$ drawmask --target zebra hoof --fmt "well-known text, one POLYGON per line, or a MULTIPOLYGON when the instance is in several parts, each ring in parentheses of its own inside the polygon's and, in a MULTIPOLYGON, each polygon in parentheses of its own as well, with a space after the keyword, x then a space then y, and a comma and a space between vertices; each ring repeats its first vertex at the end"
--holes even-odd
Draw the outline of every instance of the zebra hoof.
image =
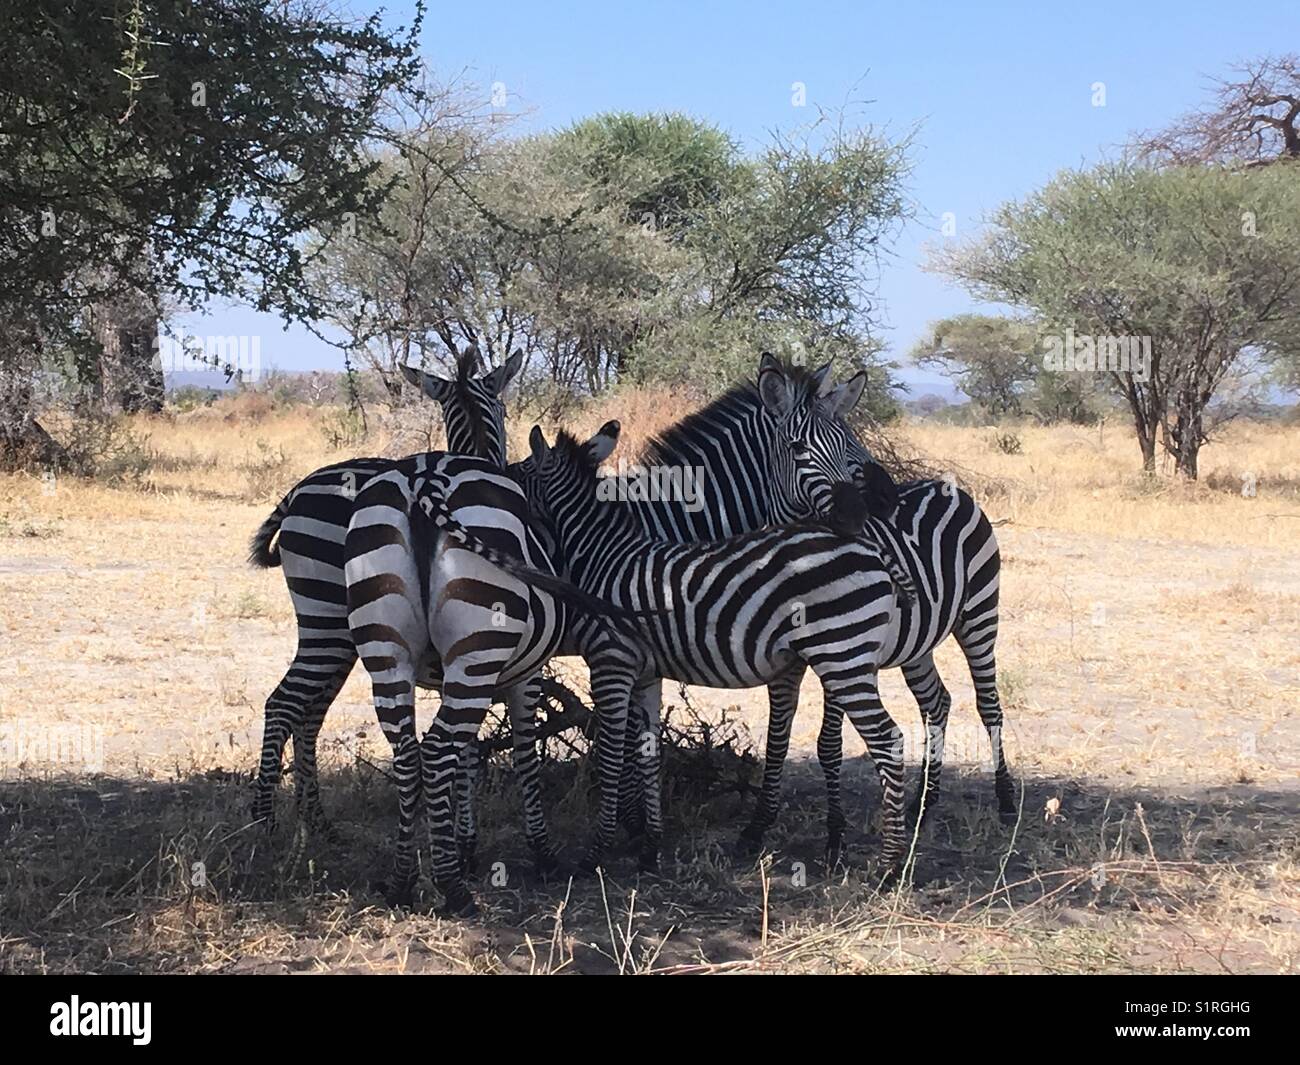
POLYGON ((738 855, 747 859, 756 859, 762 854, 765 829, 751 824, 741 831, 737 841, 736 850, 738 855))
POLYGON ((458 844, 458 863, 462 877, 471 878, 477 876, 480 868, 479 861, 476 851, 476 844, 458 844))
POLYGON ((907 824, 911 829, 924 828, 932 816, 935 804, 933 796, 922 805, 919 797, 908 804, 905 814, 907 824))
POLYGON ((658 845, 651 847, 643 847, 638 857, 638 868, 640 873, 644 875, 657 876, 660 871, 660 858, 658 845))
POLYGON ((1005 826, 1014 826, 1019 819, 1019 811, 1015 808, 1000 808, 998 813, 999 821, 1005 826))
POLYGON ((440 916, 459 918, 471 918, 478 915, 479 909, 471 893, 462 881, 457 881, 442 885, 438 885, 444 896, 444 905, 437 911, 440 916))
POLYGON ((842 834, 836 830, 829 835, 826 845, 824 857, 825 865, 828 871, 834 871, 843 864, 843 853, 842 834))
POLYGON ((901 865, 897 861, 889 865, 884 871, 877 885, 877 891, 882 894, 889 893, 898 885, 901 871, 901 865))
POLYGON ((543 881, 566 879, 574 874, 573 867, 560 859, 553 851, 540 849, 534 852, 534 867, 537 874, 543 881))
POLYGON ((414 886, 413 882, 401 883, 397 882, 377 881, 374 885, 375 890, 384 898, 386 905, 393 909, 410 909, 413 905, 414 886))
POLYGON ((588 853, 573 868, 572 872, 575 879, 588 880, 596 878, 599 872, 605 868, 605 860, 599 855, 588 853))

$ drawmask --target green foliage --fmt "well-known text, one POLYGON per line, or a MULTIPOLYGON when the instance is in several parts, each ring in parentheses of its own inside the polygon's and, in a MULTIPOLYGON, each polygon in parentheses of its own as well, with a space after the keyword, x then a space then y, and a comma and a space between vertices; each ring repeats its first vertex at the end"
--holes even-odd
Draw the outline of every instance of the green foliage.
POLYGON ((37 308, 52 299, 74 314, 95 295, 112 293, 126 276, 194 303, 215 295, 253 295, 258 305, 301 315, 310 309, 301 281, 300 236, 335 219, 371 213, 386 193, 363 149, 382 96, 414 73, 414 38, 388 36, 375 17, 360 22, 335 18, 276 0, 244 0, 199 4, 144 0, 126 9, 117 0, 36 0, 5 6, 0 19, 0 111, 11 118, 0 141, 0 177, 7 192, 0 213, 0 307, 37 308))
POLYGON ((940 320, 932 325, 930 337, 917 343, 911 354, 918 365, 938 368, 993 418, 1023 414, 1023 398, 1039 372, 1041 361, 1037 353, 1037 330, 1032 324, 1015 319, 975 314, 964 314, 940 320))
POLYGON ((98 389, 101 339, 94 337, 93 308, 134 292, 148 308, 167 298, 198 307, 214 296, 242 298, 290 318, 310 318, 318 313, 304 280, 303 241, 307 234, 339 221, 372 215, 389 190, 368 154, 382 100, 412 82, 418 25, 392 35, 375 16, 363 20, 329 14, 314 4, 273 0, 224 0, 220 3, 174 3, 169 0, 32 0, 0 7, 0 189, 0 385, 6 400, 0 423, 0 459, 15 456, 39 436, 31 381, 52 346, 69 355, 70 381, 77 389, 98 389))
POLYGON ((313 268, 322 300, 349 341, 401 394, 397 363, 439 361, 453 344, 476 339, 492 357, 523 346, 533 387, 585 395, 624 381, 682 384, 711 392, 753 372, 760 350, 805 352, 810 361, 839 356, 850 364, 879 366, 868 401, 888 412, 887 370, 877 362, 870 310, 876 252, 909 210, 901 190, 905 149, 866 131, 808 131, 799 139, 778 137, 758 155, 746 156, 714 126, 680 115, 598 115, 557 133, 514 139, 451 93, 423 112, 400 152, 385 156, 376 178, 396 181, 398 191, 381 212, 381 225, 335 237, 313 268))
POLYGON ((935 266, 978 296, 1033 312, 1048 333, 1149 338, 1151 358, 1144 372, 1112 368, 1098 374, 1129 404, 1147 468, 1153 468, 1157 434, 1184 474, 1195 477, 1197 452, 1215 424, 1210 403, 1245 352, 1261 351, 1273 357, 1294 357, 1300 336, 1300 177, 1293 164, 1283 163, 1241 171, 1212 167, 1149 168, 1122 163, 1063 173, 1026 200, 999 208, 985 237, 936 258, 935 266))
POLYGON ((988 420, 1028 416, 1047 425, 1063 421, 1085 425, 1097 420, 1098 409, 1095 379, 1084 374, 1051 371, 1045 368, 1039 325, 1027 320, 980 314, 963 314, 943 319, 931 325, 931 336, 917 343, 910 354, 919 366, 935 367, 955 383, 988 420))
POLYGON ((678 114, 657 115, 617 112, 586 118, 554 137, 551 149, 555 164, 578 170, 593 185, 595 205, 621 210, 624 221, 654 229, 672 231, 689 227, 700 210, 723 199, 743 174, 739 150, 729 136, 709 124, 678 114))

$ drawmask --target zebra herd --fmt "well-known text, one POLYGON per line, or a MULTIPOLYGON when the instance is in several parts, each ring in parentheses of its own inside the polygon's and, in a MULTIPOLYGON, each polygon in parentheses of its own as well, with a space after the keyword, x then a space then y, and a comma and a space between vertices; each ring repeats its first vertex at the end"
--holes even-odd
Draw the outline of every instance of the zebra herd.
POLYGON ((999 813, 1015 816, 1014 788, 1002 751, 995 657, 1000 556, 991 525, 967 492, 933 479, 896 487, 844 422, 866 384, 862 373, 834 387, 827 365, 811 372, 763 355, 756 381, 733 389, 649 442, 638 461, 643 468, 694 470, 699 499, 670 494, 620 501, 597 470, 618 443, 619 424, 611 421, 583 443, 562 431, 552 444, 534 427, 526 459, 507 464, 502 393, 520 366, 518 354, 487 374, 468 348, 450 381, 407 367, 406 376, 442 407, 449 449, 396 460, 360 459, 319 469, 290 490, 252 539, 252 563, 283 568, 297 620, 298 644, 293 661, 268 700, 253 817, 271 822, 285 742, 294 737, 297 808, 307 824, 325 832, 314 751, 324 717, 358 657, 370 675, 377 718, 392 748, 399 807, 395 870, 387 892, 391 903, 409 902, 416 877, 417 818, 422 801, 433 853, 432 876, 452 914, 475 911, 465 874, 474 857, 474 742, 492 701, 507 703, 528 843, 542 872, 558 868, 542 805, 535 731, 541 669, 553 655, 580 654, 589 665, 598 732, 599 802, 594 837, 582 866, 598 866, 622 819, 639 835, 641 868, 656 869, 662 829, 658 732, 662 680, 729 688, 768 686, 770 713, 761 795, 741 840, 755 848, 777 816, 781 778, 801 681, 810 668, 823 684, 825 710, 816 750, 827 781, 827 860, 838 861, 845 820, 839 792, 844 716, 863 739, 883 784, 881 866, 889 880, 906 857, 909 819, 920 822, 937 798, 950 696, 934 666, 933 649, 952 633, 967 658, 993 752, 999 813), (921 788, 905 812, 901 733, 879 700, 877 675, 900 665, 926 728, 921 788), (429 731, 416 737, 415 688, 436 688, 442 701, 429 731))

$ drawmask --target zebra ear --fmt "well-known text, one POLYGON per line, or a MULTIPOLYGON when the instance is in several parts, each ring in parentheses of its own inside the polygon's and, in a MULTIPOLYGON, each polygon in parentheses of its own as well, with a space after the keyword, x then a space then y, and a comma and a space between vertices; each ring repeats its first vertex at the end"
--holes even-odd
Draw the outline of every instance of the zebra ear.
POLYGON ((594 466, 604 461, 614 450, 618 442, 621 426, 617 420, 612 420, 605 423, 584 445, 584 450, 590 463, 594 466))
POLYGON ((539 425, 534 425, 529 436, 529 443, 532 457, 539 465, 545 460, 549 453, 549 448, 539 425))
POLYGON ((815 387, 817 396, 822 396, 831 391, 831 380, 829 373, 832 364, 829 360, 826 364, 812 372, 810 376, 811 381, 815 387))
POLYGON ((867 380, 865 371, 859 371, 854 377, 826 393, 819 401, 823 409, 830 417, 844 417, 854 408, 862 396, 867 380))
POLYGON ((522 366, 523 358, 523 351, 517 348, 505 363, 487 374, 484 379, 489 388, 494 395, 500 396, 522 366))
POLYGON ((774 417, 780 418, 789 413, 793 404, 793 398, 787 377, 781 365, 771 355, 765 354, 761 363, 758 379, 758 390, 760 399, 765 409, 774 417))
POLYGON ((399 367, 407 381, 420 388, 429 398, 440 402, 447 397, 452 386, 451 382, 408 365, 403 364, 399 367))

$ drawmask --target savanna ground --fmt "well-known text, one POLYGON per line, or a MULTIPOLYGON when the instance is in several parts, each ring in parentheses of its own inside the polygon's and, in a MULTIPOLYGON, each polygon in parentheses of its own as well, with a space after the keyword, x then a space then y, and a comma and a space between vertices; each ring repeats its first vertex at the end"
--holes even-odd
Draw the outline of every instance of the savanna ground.
MULTIPOLYGON (((351 453, 414 450, 423 443, 379 431, 361 445, 330 449, 319 411, 269 410, 248 396, 146 425, 148 455, 123 461, 136 480, 122 484, 0 477, 0 761, 0 971, 447 971, 1295 971, 1300 963, 1300 426, 1237 424, 1205 452, 1200 485, 1139 477, 1134 443, 1123 426, 1019 430, 1021 453, 1004 454, 993 431, 909 421, 891 431, 905 446, 970 483, 998 526, 1003 562, 1000 659, 1009 755, 1023 788, 1022 820, 1011 829, 996 820, 985 743, 963 659, 951 642, 936 657, 954 697, 942 805, 919 843, 909 884, 883 896, 872 887, 877 787, 860 742, 847 730, 846 797, 859 815, 848 836, 848 872, 823 869, 820 778, 813 753, 821 706, 813 683, 804 690, 781 820, 762 863, 740 858, 733 845, 752 797, 671 780, 663 875, 638 879, 631 856, 615 857, 603 882, 537 883, 525 857, 515 792, 504 769, 489 771, 481 804, 481 919, 463 922, 387 909, 370 885, 387 870, 396 805, 363 671, 356 670, 327 721, 322 739, 323 790, 339 839, 309 838, 297 831, 288 773, 274 836, 248 824, 249 782, 260 742, 262 704, 293 653, 292 613, 281 575, 245 565, 247 538, 295 476, 351 453)), ((716 726, 691 761, 729 779, 758 774, 733 748, 764 739, 765 694, 668 689, 665 704, 684 727, 687 701, 716 726)), ((588 833, 588 777, 573 761, 551 764, 546 780, 555 836, 576 856, 588 833)), ((685 406, 674 396, 629 393, 573 419, 583 431, 614 415, 624 422, 623 455, 685 406)), ((918 715, 898 672, 882 683, 914 764, 918 715)), ((527 424, 511 426, 519 454, 527 424)))

